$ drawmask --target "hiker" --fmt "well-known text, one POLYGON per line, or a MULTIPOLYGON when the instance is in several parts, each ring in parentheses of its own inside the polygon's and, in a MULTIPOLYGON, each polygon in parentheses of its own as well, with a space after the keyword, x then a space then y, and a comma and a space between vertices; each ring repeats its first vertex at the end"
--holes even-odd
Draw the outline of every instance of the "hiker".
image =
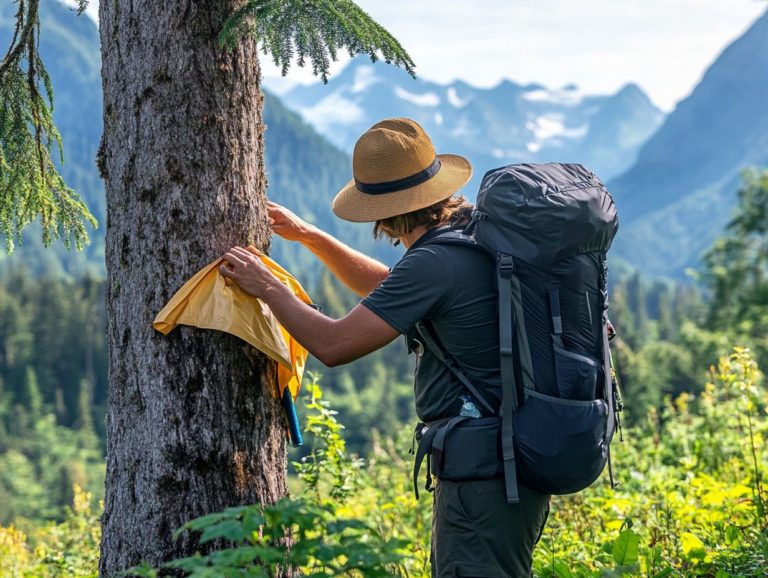
MULTIPOLYGON (((424 348, 423 321, 466 372, 483 399, 501 399, 499 332, 495 261, 491 255, 467 246, 428 242, 447 227, 459 227, 467 222, 471 207, 457 192, 471 179, 471 163, 458 155, 436 154, 430 139, 417 123, 408 119, 387 119, 373 126, 357 141, 353 156, 353 180, 338 193, 332 204, 336 216, 349 221, 374 223, 373 234, 405 246, 405 256, 390 270, 385 265, 349 247, 275 203, 268 203, 272 231, 288 240, 298 241, 315 254, 341 282, 364 298, 343 319, 333 320, 295 298, 249 251, 237 246, 227 252, 219 272, 239 284, 242 289, 265 302, 288 332, 324 364, 331 366, 347 363, 383 347, 403 333, 408 337, 409 345, 419 357, 414 388, 417 415, 425 424, 461 415, 490 415, 428 347, 424 348)), ((549 509, 549 497, 518 483, 519 503, 508 503, 502 470, 494 468, 488 478, 457 482, 439 479, 435 482, 432 545, 432 576, 518 577, 531 576, 532 551, 543 529, 549 509)))

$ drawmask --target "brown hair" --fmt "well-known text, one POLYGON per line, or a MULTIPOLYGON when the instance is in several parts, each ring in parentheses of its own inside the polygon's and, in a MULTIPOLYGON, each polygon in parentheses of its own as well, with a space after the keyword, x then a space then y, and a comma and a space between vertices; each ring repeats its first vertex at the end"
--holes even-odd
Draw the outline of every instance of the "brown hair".
POLYGON ((395 244, 398 238, 411 232, 418 226, 426 225, 427 229, 449 224, 460 224, 469 220, 469 214, 472 207, 463 196, 453 196, 427 207, 403 214, 376 221, 373 230, 374 238, 386 237, 395 244))

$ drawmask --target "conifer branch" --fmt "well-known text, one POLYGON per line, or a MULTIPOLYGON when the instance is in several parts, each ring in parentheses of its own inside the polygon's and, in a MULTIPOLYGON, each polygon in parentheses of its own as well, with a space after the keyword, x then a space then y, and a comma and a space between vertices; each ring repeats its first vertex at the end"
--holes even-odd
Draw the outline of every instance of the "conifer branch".
POLYGON ((242 36, 250 35, 256 38, 265 54, 270 54, 276 66, 280 67, 284 76, 288 71, 292 58, 296 57, 299 66, 304 66, 308 60, 314 73, 327 83, 330 63, 337 60, 338 51, 345 48, 350 56, 366 53, 375 61, 381 58, 386 62, 403 67, 410 75, 415 77, 413 61, 397 40, 386 30, 376 22, 352 0, 248 0, 228 19, 221 35, 222 43, 231 49, 242 36))
MULTIPOLYGON (((15 27, 11 43, 0 64, 0 234, 5 236, 7 252, 12 252, 15 242, 21 242, 22 230, 37 218, 41 221, 43 242, 47 247, 55 239, 62 239, 68 248, 73 240, 79 250, 89 242, 86 223, 96 226, 96 222, 78 195, 65 184, 51 157, 52 147, 58 148, 59 158, 63 163, 63 152, 61 138, 53 120, 53 93, 50 78, 40 58, 38 49, 39 27, 39 0, 19 0, 15 27)), ((84 9, 87 0, 79 0, 80 9, 84 9)))

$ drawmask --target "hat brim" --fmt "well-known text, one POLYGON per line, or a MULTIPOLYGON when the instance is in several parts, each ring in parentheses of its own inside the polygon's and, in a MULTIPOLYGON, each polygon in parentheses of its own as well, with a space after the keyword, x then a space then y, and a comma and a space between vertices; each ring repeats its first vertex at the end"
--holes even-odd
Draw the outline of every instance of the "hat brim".
POLYGON ((399 191, 382 194, 368 194, 359 190, 353 180, 346 184, 333 199, 332 210, 339 218, 353 222, 372 222, 403 214, 430 206, 451 196, 465 185, 472 177, 472 167, 468 160, 458 155, 442 154, 438 156, 441 164, 440 168, 434 176, 420 185, 399 191))

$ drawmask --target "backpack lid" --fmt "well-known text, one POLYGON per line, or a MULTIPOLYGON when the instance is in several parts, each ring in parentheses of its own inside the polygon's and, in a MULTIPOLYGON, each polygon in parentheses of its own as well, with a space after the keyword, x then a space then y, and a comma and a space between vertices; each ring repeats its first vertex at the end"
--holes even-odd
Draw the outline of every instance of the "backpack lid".
POLYGON ((618 218, 614 201, 599 178, 579 164, 548 163, 544 164, 516 164, 488 171, 482 181, 472 225, 477 242, 488 249, 517 257, 537 267, 546 268, 567 257, 594 251, 607 251, 618 229, 618 218))

